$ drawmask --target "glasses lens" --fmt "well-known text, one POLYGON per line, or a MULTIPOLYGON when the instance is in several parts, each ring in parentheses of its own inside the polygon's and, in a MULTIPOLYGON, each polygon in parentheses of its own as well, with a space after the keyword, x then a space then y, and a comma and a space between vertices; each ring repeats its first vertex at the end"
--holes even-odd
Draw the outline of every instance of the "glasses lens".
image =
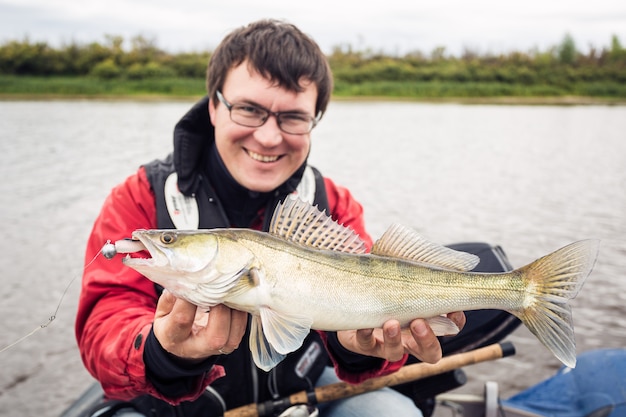
POLYGON ((242 105, 236 104, 232 106, 230 113, 231 117, 233 121, 242 125, 250 127, 257 127, 262 125, 267 119, 269 115, 267 111, 258 107, 254 106, 242 105))
POLYGON ((296 134, 305 134, 311 131, 313 124, 312 119, 308 115, 296 113, 281 113, 278 117, 278 123, 280 128, 287 133, 296 134))

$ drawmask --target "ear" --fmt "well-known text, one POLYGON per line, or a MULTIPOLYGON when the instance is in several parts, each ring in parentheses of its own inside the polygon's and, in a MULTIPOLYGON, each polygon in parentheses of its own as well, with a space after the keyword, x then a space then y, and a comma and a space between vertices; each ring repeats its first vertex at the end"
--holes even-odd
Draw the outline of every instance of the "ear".
POLYGON ((209 98, 208 107, 208 111, 210 120, 212 125, 215 126, 215 119, 216 107, 215 109, 213 98, 209 98))

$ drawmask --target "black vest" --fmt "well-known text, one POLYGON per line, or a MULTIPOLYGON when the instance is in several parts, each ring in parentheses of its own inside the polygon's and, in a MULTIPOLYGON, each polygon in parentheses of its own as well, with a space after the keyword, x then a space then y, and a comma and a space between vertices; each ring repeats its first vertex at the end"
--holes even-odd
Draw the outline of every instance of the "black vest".
MULTIPOLYGON (((175 171, 172 154, 165 159, 152 161, 144 166, 149 181, 156 198, 157 228, 162 229, 174 229, 176 226, 171 214, 172 208, 168 209, 168 199, 171 208, 181 203, 182 193, 178 196, 178 202, 174 201, 176 198, 170 194, 166 195, 165 184, 168 179, 175 171)), ((220 202, 205 176, 198 174, 195 189, 186 196, 189 204, 196 204, 199 215, 199 223, 196 228, 207 229, 229 227, 228 219, 221 209, 220 202)), ((317 206, 319 210, 329 212, 328 201, 323 178, 321 174, 315 167, 307 166, 308 171, 302 181, 308 181, 307 188, 312 187, 313 194, 311 203, 317 206)), ((274 196, 273 208, 288 195, 278 195, 274 196)), ((270 216, 266 215, 263 230, 268 231, 270 216)), ((176 207, 180 210, 184 210, 184 207, 176 207)))

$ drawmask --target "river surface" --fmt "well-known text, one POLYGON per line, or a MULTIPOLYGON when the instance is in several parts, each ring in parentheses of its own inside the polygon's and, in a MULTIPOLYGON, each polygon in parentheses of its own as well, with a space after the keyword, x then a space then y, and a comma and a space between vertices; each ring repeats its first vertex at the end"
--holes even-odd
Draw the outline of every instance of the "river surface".
MULTIPOLYGON (((346 185, 363 204, 370 233, 376 238, 393 222, 405 223, 436 242, 482 241, 503 246, 514 266, 520 266, 580 238, 602 239, 597 265, 573 305, 578 353, 593 349, 626 346, 626 107, 596 106, 506 106, 369 102, 334 102, 313 135, 311 162, 338 183, 346 185)), ((0 101, 0 168, 2 287, 0 350, 36 330, 31 336, 0 353, 0 416, 58 416, 93 380, 83 368, 75 343, 73 329, 85 244, 92 224, 108 191, 143 163, 166 155, 171 148, 173 125, 193 103, 189 102, 57 101, 0 101)), ((522 326, 507 338, 515 344, 518 353, 512 357, 466 368, 470 381, 457 392, 482 393, 484 381, 497 381, 504 398, 553 374, 561 364, 522 326)))

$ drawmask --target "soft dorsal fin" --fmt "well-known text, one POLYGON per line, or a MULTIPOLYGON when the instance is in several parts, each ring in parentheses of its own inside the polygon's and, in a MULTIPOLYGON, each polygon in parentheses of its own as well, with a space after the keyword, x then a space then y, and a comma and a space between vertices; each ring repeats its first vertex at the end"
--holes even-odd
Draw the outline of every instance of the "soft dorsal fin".
POLYGON ((378 241, 376 241, 372 249, 372 254, 400 258, 436 266, 443 268, 461 271, 470 271, 477 265, 480 259, 475 255, 464 252, 456 251, 429 241, 411 229, 398 224, 394 224, 388 228, 378 241))
POLYGON ((320 211, 315 207, 295 196, 288 196, 283 203, 278 204, 274 212, 270 226, 269 233, 295 243, 315 248, 359 254, 366 253, 367 249, 365 244, 353 230, 337 223, 331 217, 320 211))

